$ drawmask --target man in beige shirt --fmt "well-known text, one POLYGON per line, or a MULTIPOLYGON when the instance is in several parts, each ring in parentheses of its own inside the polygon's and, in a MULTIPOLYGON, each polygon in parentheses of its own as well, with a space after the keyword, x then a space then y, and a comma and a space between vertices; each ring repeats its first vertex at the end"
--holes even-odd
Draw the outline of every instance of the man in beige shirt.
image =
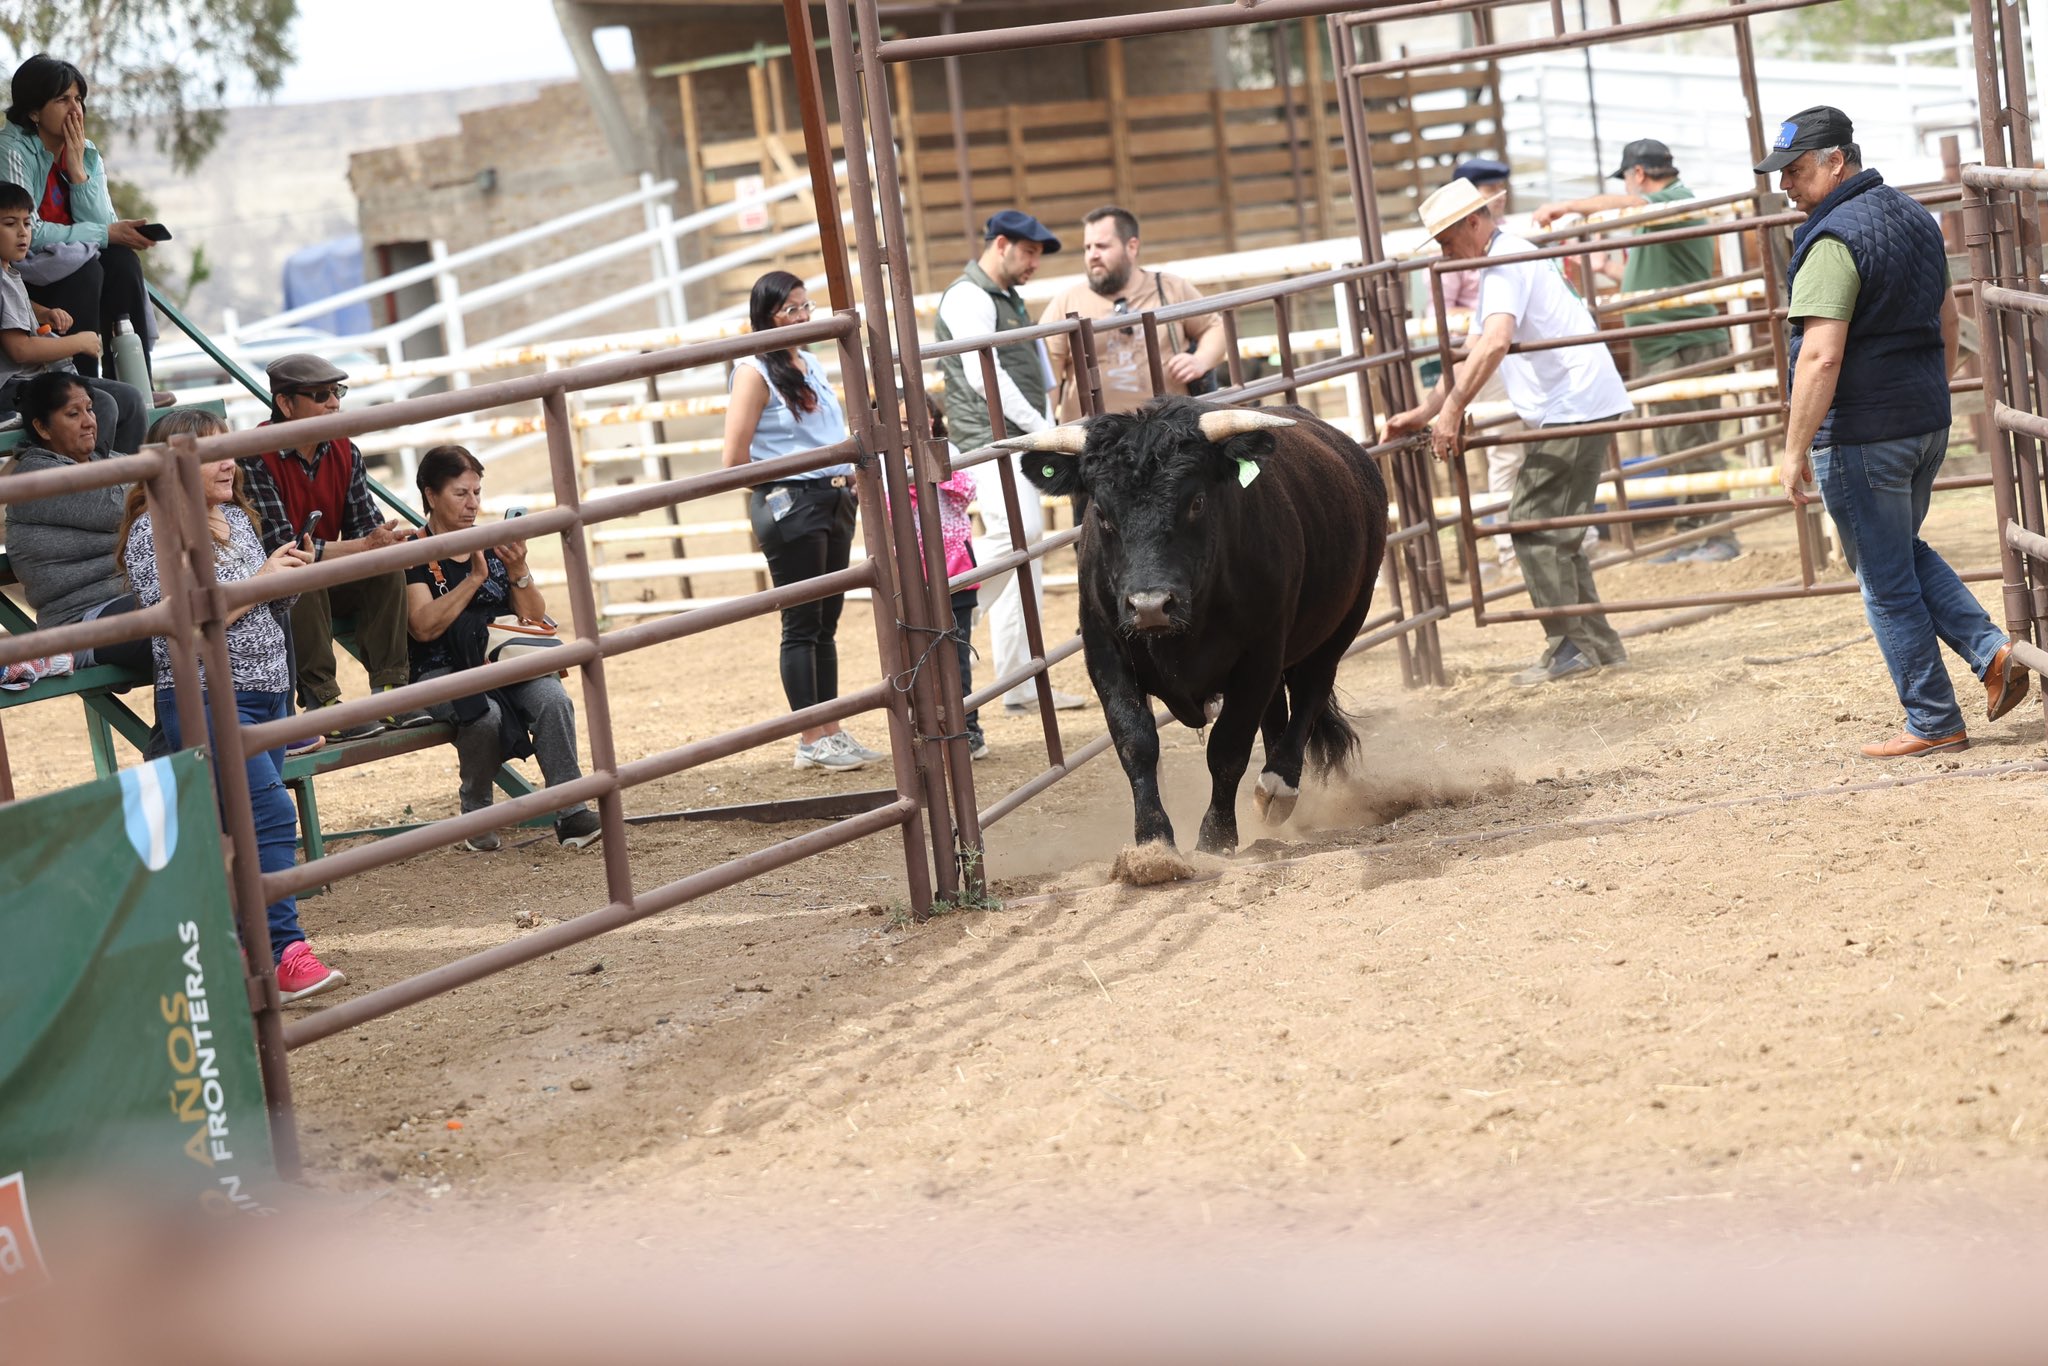
MULTIPOLYGON (((1138 220, 1127 209, 1104 205, 1084 217, 1085 282, 1070 286, 1048 304, 1039 322, 1054 322, 1073 314, 1096 320, 1139 314, 1202 297, 1198 289, 1182 277, 1141 267, 1138 220)), ((1226 333, 1217 314, 1203 314, 1161 323, 1158 329, 1167 394, 1184 395, 1224 361, 1226 333)), ((1143 326, 1135 324, 1125 328, 1096 331, 1095 346, 1105 411, 1133 411, 1154 396, 1143 326)), ((1056 414, 1062 423, 1080 418, 1082 409, 1069 335, 1058 335, 1044 340, 1058 385, 1056 414)))

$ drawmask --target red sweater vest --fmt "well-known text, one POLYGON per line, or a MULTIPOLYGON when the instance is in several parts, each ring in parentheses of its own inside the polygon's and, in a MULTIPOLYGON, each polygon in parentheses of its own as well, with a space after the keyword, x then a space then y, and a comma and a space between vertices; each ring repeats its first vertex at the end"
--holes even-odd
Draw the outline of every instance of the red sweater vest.
POLYGON ((312 510, 320 510, 324 521, 317 534, 322 541, 344 539, 344 514, 355 458, 353 442, 324 443, 317 470, 310 475, 305 464, 296 456, 274 451, 265 453, 260 457, 282 497, 292 532, 296 533, 312 510))

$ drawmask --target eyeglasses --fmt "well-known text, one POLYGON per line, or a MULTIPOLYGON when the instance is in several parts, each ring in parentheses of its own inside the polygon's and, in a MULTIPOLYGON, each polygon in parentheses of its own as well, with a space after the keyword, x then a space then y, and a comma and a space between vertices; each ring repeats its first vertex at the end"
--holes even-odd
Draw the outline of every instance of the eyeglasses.
POLYGON ((316 403, 325 403, 331 399, 337 401, 346 395, 348 388, 347 384, 336 384, 310 389, 300 389, 293 392, 316 403))
POLYGON ((782 308, 777 310, 773 316, 779 317, 802 318, 810 317, 814 311, 814 306, 807 302, 802 304, 786 305, 782 308))

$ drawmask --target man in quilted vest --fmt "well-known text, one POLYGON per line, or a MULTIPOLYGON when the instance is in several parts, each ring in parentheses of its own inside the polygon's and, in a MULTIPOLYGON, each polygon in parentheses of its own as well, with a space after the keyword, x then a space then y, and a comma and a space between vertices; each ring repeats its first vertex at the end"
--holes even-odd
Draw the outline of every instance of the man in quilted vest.
POLYGON ((2010 662, 2010 642, 1949 565, 1919 537, 1934 480, 1944 460, 1951 422, 1949 379, 1957 361, 1958 325, 1942 234, 1929 212, 1861 165, 1850 119, 1839 109, 1817 105, 1784 122, 1773 150, 1755 171, 1780 174, 1781 189, 1809 217, 1794 233, 1788 272, 1790 338, 1790 412, 1779 477, 1795 504, 1810 503, 1807 480, 1816 483, 1860 586, 1869 622, 1906 714, 1902 733, 1861 747, 1873 759, 1913 757, 1968 748, 1968 734, 1938 645, 1946 641, 1985 684, 1988 719, 1998 720, 2026 695, 2028 675, 2010 662))

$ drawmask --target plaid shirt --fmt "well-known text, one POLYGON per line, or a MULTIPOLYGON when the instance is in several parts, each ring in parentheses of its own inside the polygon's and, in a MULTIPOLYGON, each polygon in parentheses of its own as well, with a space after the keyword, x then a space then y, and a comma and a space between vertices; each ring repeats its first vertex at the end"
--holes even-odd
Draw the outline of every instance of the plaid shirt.
MULTIPOLYGON (((292 530, 283 495, 260 458, 242 461, 245 490, 259 515, 266 553, 272 553, 292 539, 292 530)), ((351 468, 339 535, 330 538, 314 537, 316 558, 330 540, 351 540, 364 538, 383 523, 370 492, 362 456, 353 442, 345 442, 351 468)), ((320 443, 309 462, 299 450, 283 451, 283 458, 299 460, 310 476, 317 472, 323 460, 337 455, 335 442, 320 443)))

